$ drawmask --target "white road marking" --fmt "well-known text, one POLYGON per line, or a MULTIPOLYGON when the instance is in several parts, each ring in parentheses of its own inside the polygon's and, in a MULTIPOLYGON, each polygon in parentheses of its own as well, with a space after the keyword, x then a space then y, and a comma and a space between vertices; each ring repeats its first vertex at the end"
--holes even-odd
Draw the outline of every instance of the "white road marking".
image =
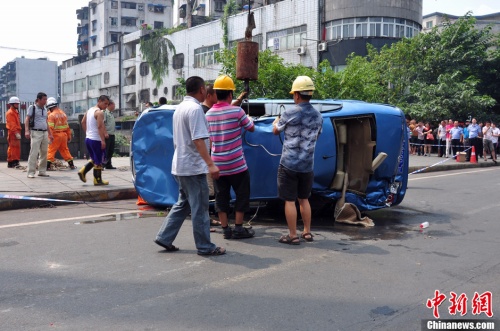
POLYGON ((19 223, 14 224, 2 225, 1 224, 0 229, 6 228, 21 227, 26 226, 43 224, 60 222, 69 221, 79 220, 93 218, 98 218, 107 216, 122 215, 122 214, 139 213, 136 211, 125 211, 121 212, 115 212, 103 214, 91 215, 80 216, 78 217, 66 218, 46 220, 29 222, 19 223))
POLYGON ((424 177, 414 178, 409 178, 408 181, 413 181, 427 179, 431 179, 440 177, 444 177, 460 175, 474 173, 484 172, 489 171, 493 171, 497 170, 495 166, 494 168, 491 168, 479 170, 470 171, 460 172, 448 174, 437 175, 424 177))

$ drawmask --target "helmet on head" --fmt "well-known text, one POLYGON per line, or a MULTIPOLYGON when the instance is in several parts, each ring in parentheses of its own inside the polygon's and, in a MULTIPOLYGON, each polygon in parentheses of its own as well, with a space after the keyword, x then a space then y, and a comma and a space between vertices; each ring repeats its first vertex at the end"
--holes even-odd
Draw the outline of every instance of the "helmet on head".
POLYGON ((58 104, 57 100, 53 97, 49 97, 47 100, 47 108, 50 109, 57 106, 58 104))
POLYGON ((292 90, 291 88, 290 94, 294 94, 294 92, 299 92, 300 94, 307 95, 313 95, 313 91, 315 90, 314 84, 311 78, 307 76, 298 76, 294 81, 292 85, 292 90))
POLYGON ((19 98, 17 97, 12 97, 10 98, 8 103, 11 104, 17 104, 15 103, 19 104, 20 102, 19 98))
POLYGON ((215 90, 230 90, 234 91, 236 89, 233 81, 229 76, 225 75, 221 75, 214 81, 213 88, 215 90))

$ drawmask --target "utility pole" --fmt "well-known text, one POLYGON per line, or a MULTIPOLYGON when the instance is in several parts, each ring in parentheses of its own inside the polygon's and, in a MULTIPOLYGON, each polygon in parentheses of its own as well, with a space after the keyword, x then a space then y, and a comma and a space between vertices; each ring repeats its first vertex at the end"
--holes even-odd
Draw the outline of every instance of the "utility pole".
POLYGON ((118 70, 118 81, 119 79, 118 86, 118 101, 119 105, 118 110, 118 116, 121 117, 122 113, 122 109, 123 105, 122 100, 122 56, 123 36, 123 31, 120 35, 119 40, 119 49, 118 70))

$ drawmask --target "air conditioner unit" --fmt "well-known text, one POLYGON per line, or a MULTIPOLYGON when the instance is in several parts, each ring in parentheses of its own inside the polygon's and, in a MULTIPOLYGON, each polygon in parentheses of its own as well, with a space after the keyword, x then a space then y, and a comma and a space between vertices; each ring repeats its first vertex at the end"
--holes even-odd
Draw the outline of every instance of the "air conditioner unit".
POLYGON ((321 52, 327 51, 327 43, 325 42, 323 42, 319 44, 318 47, 318 51, 321 52))
POLYGON ((297 50, 297 54, 300 55, 304 55, 306 52, 306 47, 304 46, 300 46, 297 50))

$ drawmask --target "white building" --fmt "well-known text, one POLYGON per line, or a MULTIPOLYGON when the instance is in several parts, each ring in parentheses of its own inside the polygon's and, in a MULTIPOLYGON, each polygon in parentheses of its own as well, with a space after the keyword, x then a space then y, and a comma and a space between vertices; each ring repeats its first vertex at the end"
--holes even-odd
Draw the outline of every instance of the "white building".
MULTIPOLYGON (((363 0, 322 0, 318 1, 304 0, 261 0, 251 2, 256 24, 253 34, 253 40, 259 43, 260 50, 271 49, 288 63, 302 64, 309 67, 316 67, 321 60, 328 59, 332 66, 342 68, 348 54, 355 52, 361 55, 366 51, 366 43, 371 43, 378 47, 418 33, 421 28, 422 1, 400 2, 381 0, 369 5, 363 0)), ((175 46, 177 52, 170 62, 169 74, 164 78, 162 86, 156 87, 152 79, 149 66, 143 59, 140 53, 139 39, 148 31, 140 30, 124 35, 121 42, 103 47, 101 52, 94 51, 94 58, 84 63, 77 57, 64 62, 61 71, 63 106, 69 115, 76 116, 94 104, 100 94, 111 95, 122 112, 140 110, 144 101, 157 101, 163 95, 169 100, 181 100, 176 92, 179 85, 177 79, 197 75, 208 81, 213 80, 219 75, 220 67, 213 54, 223 47, 223 33, 219 19, 167 35, 175 46)), ((242 40, 247 26, 248 9, 243 10, 244 1, 239 0, 241 12, 228 18, 229 42, 242 40)), ((193 14, 213 15, 226 5, 224 0, 197 0, 193 9, 193 14)), ((173 7, 172 21, 182 25, 186 23, 187 17, 183 11, 184 0, 176 0, 173 7)))
MULTIPOLYGON (((423 16, 422 22, 423 32, 427 32, 431 30, 435 27, 441 28, 445 22, 449 20, 452 23, 458 20, 462 16, 457 16, 445 14, 445 13, 436 12, 423 16)), ((500 33, 500 12, 490 14, 478 16, 473 16, 476 20, 475 26, 480 29, 481 29, 487 26, 492 26, 492 33, 500 33)))
POLYGON ((12 96, 18 96, 21 102, 21 114, 23 118, 26 105, 33 103, 35 100, 38 92, 44 92, 50 97, 59 97, 59 71, 57 61, 50 61, 45 58, 35 59, 21 58, 17 58, 9 62, 0 69, 0 106, 1 118, 5 120, 5 113, 8 109, 7 106, 8 99, 12 96))

